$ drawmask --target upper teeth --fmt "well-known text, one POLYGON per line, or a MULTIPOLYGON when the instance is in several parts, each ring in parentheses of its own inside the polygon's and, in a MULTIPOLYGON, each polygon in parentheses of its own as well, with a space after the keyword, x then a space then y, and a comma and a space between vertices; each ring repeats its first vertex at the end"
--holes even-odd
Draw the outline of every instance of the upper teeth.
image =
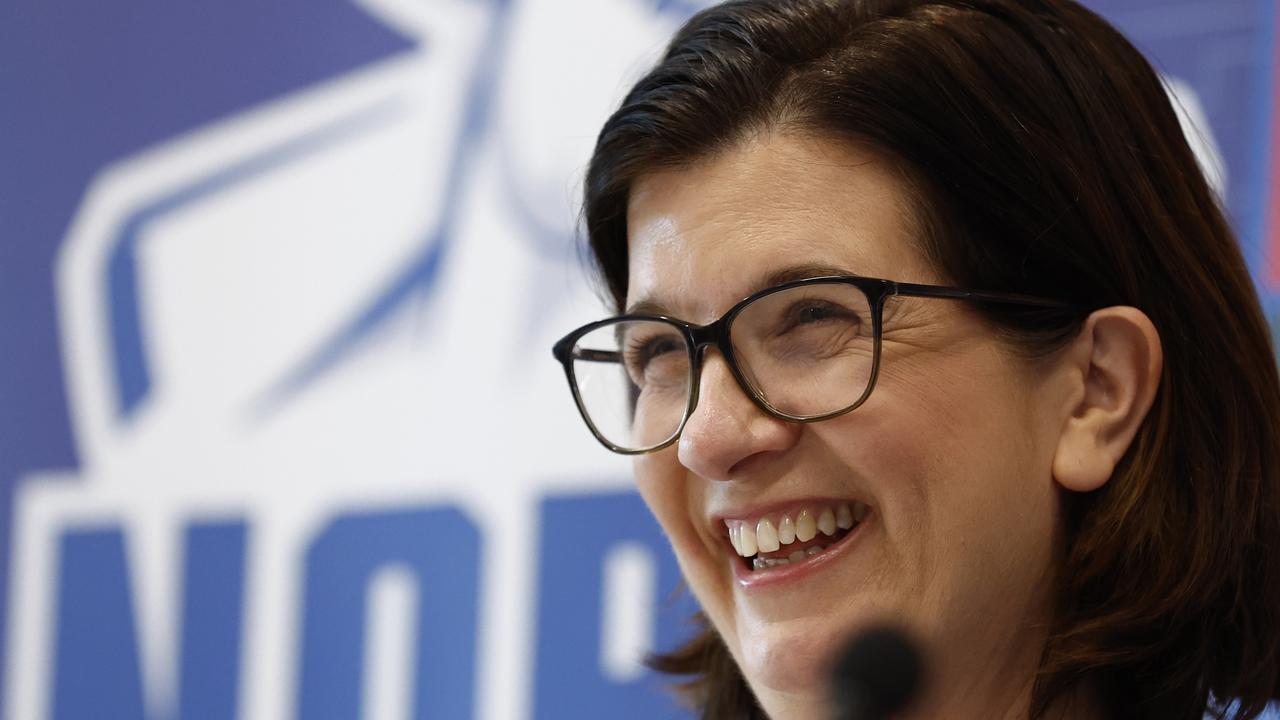
POLYGON ((805 542, 813 539, 819 531, 828 536, 834 535, 837 528, 847 530, 865 518, 868 508, 862 502, 841 503, 823 508, 815 514, 809 509, 803 509, 794 515, 788 514, 772 517, 762 517, 755 521, 725 520, 730 540, 736 552, 743 557, 750 557, 760 553, 774 552, 796 541, 805 542))

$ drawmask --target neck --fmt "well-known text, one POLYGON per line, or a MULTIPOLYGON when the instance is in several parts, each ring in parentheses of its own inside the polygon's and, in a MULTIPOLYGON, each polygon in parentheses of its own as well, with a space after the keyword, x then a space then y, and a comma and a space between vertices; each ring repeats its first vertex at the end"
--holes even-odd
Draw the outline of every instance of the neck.
MULTIPOLYGON (((1034 643, 1013 642, 987 656, 986 662, 973 658, 967 666, 959 661, 950 665, 954 668, 964 668, 952 676, 938 678, 931 692, 926 692, 915 706, 902 720, 934 720, 938 718, 984 720, 995 718, 1002 720, 1029 720, 1035 681, 1043 645, 1040 635, 1024 629, 1023 638, 1034 637, 1034 643)), ((1091 683, 1083 682, 1054 699, 1041 717, 1041 720, 1103 720, 1107 717, 1099 695, 1091 683)))
MULTIPOLYGON (((1031 711, 1036 669, 1039 659, 1038 655, 1025 657, 1022 663, 996 668, 986 666, 989 671, 981 677, 966 677, 950 684, 949 688, 943 683, 940 692, 926 694, 901 720, 935 720, 939 718, 962 720, 1029 720, 1031 711)), ((1104 720, 1108 717, 1100 697, 1092 683, 1082 682, 1053 700, 1041 716, 1039 720, 1104 720)))
MULTIPOLYGON (((1007 644, 975 657, 972 653, 966 658, 950 658, 941 666, 957 669, 952 674, 928 680, 928 690, 916 700, 908 712, 896 717, 902 720, 1029 720, 1036 669, 1039 663, 1043 638, 1025 628, 1022 632, 1010 634, 1007 644)), ((767 714, 773 719, 826 720, 832 716, 825 687, 820 692, 782 693, 766 688, 756 688, 756 694, 767 714)), ((1108 716, 1096 688, 1086 681, 1055 699, 1039 720, 1105 720, 1108 716)))
MULTIPOLYGON (((909 714, 902 716, 900 720, 990 720, 995 717, 1004 720, 1029 720, 1031 704, 1031 687, 1029 682, 1023 690, 1012 697, 987 703, 977 702, 972 696, 951 702, 944 698, 925 699, 914 705, 909 714)), ((1082 685, 1056 699, 1042 716, 1041 720, 1105 720, 1109 717, 1094 689, 1087 685, 1082 685)), ((803 697, 765 693, 761 699, 770 718, 784 718, 800 720, 828 720, 832 714, 825 698, 803 697)))

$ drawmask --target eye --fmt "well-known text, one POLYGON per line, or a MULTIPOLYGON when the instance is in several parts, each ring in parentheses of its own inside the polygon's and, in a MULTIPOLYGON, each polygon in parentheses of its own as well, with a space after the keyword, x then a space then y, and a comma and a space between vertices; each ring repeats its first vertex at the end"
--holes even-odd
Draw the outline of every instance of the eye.
POLYGON ((662 338, 654 338, 644 341, 642 345, 638 350, 638 354, 646 360, 649 360, 662 354, 678 350, 678 342, 668 337, 662 338))
POLYGON ((832 308, 824 306, 811 306, 800 309, 797 314, 799 322, 805 323, 810 322, 819 322, 835 318, 837 315, 832 308))
POLYGON ((624 358, 625 364, 634 377, 639 378, 654 359, 670 352, 683 352, 683 344, 680 339, 666 336, 635 338, 628 340, 624 358))
POLYGON ((860 322, 860 317, 857 313, 835 303, 824 301, 809 301, 793 305, 786 314, 784 332, 799 326, 818 324, 834 321, 847 322, 860 322))

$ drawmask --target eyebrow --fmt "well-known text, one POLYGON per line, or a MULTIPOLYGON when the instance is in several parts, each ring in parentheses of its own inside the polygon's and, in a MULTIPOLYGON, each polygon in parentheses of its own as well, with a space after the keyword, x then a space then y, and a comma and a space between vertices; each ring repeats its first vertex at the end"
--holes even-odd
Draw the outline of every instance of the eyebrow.
MULTIPOLYGON (((813 263, 788 266, 771 271, 757 278, 743 298, 763 289, 794 281, 818 277, 855 275, 850 270, 837 266, 813 263)), ((644 314, 668 316, 675 315, 667 305, 652 298, 643 298, 627 307, 623 314, 644 314)))

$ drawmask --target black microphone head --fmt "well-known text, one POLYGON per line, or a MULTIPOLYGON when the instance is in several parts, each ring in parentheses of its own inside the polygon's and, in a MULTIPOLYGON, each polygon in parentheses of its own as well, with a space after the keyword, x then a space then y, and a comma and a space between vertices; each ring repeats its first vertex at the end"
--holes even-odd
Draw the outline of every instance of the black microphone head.
POLYGON ((890 717, 905 708, 912 700, 920 683, 921 663, 919 654, 902 630, 882 625, 856 634, 838 656, 833 668, 832 683, 835 717, 841 720, 879 720, 890 717))

